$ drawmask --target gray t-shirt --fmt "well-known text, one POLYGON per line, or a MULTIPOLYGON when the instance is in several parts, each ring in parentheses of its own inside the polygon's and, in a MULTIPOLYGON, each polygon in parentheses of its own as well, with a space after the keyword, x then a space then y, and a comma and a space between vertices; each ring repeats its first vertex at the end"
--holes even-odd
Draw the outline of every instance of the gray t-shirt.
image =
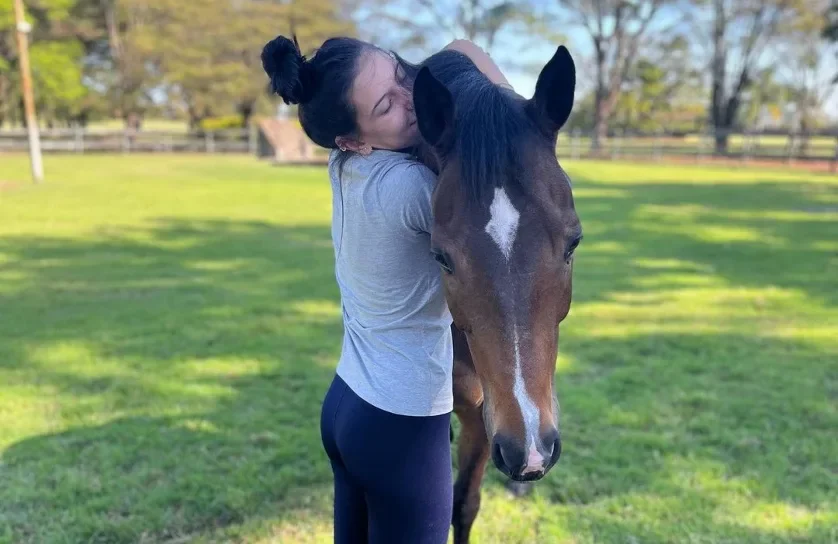
POLYGON ((431 255, 430 234, 432 223, 431 197, 437 177, 426 167, 400 152, 377 150, 366 156, 354 156, 347 161, 339 178, 335 152, 330 156, 329 169, 333 195, 332 235, 336 258, 335 273, 340 291, 344 325, 344 338, 337 373, 358 396, 380 409, 401 415, 426 416, 443 414, 453 410, 452 375, 453 348, 450 327, 452 320, 444 295, 439 267, 431 255))

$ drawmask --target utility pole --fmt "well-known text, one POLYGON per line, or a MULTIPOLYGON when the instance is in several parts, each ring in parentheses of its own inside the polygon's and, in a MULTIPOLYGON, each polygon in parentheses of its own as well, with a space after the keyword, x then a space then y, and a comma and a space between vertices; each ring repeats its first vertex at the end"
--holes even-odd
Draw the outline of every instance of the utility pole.
POLYGON ((26 121, 28 131, 30 156, 33 179, 35 183, 40 183, 43 179, 43 169, 39 135, 34 103, 28 52, 28 39, 27 35, 31 30, 31 26, 24 18, 23 0, 14 0, 17 45, 19 54, 19 64, 21 75, 26 121))

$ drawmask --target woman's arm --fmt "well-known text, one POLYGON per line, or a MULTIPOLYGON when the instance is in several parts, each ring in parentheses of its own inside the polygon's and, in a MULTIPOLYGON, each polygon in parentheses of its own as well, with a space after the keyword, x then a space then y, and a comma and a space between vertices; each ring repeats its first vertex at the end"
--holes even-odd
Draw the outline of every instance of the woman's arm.
POLYGON ((498 85, 514 90, 497 65, 485 51, 474 43, 468 40, 458 39, 447 45, 443 50, 453 50, 461 52, 471 59, 478 69, 486 75, 490 81, 498 85))

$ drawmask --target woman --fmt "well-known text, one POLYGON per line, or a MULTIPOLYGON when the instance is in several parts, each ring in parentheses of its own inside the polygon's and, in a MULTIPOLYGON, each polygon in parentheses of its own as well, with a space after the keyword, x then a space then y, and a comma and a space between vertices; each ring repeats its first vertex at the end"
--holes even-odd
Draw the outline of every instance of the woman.
MULTIPOLYGON (((342 350, 335 377, 325 397, 321 414, 321 436, 334 473, 335 543, 446 543, 452 512, 452 481, 449 436, 450 415, 453 410, 451 317, 444 298, 439 270, 430 253, 431 197, 436 180, 432 172, 406 152, 420 141, 410 92, 416 68, 376 46, 350 38, 333 38, 324 42, 310 61, 305 59, 295 41, 280 36, 265 45, 261 58, 274 90, 286 103, 299 104, 298 117, 309 139, 330 150, 329 170, 333 192, 332 234, 336 258, 335 273, 340 290, 344 329, 342 350)), ((509 84, 487 54, 470 42, 458 40, 446 47, 466 54, 495 84, 509 84)))

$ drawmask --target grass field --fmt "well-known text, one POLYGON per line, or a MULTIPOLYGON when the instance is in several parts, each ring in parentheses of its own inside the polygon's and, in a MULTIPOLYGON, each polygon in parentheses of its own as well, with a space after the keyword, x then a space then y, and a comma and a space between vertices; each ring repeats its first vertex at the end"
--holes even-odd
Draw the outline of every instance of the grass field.
MULTIPOLYGON (((246 157, 156 156, 46 157, 47 184, 31 186, 25 156, 0 156, 0 543, 96 543, 201 542, 294 543, 330 542, 330 472, 319 442, 319 403, 335 366, 342 331, 329 235, 330 197, 324 169, 279 169, 246 157)), ((838 178, 802 173, 580 162, 567 164, 586 237, 576 258, 573 308, 562 329, 557 379, 563 415, 563 456, 558 466, 525 499, 510 498, 496 469, 489 472, 474 543, 702 543, 837 542, 838 525, 838 178)))

